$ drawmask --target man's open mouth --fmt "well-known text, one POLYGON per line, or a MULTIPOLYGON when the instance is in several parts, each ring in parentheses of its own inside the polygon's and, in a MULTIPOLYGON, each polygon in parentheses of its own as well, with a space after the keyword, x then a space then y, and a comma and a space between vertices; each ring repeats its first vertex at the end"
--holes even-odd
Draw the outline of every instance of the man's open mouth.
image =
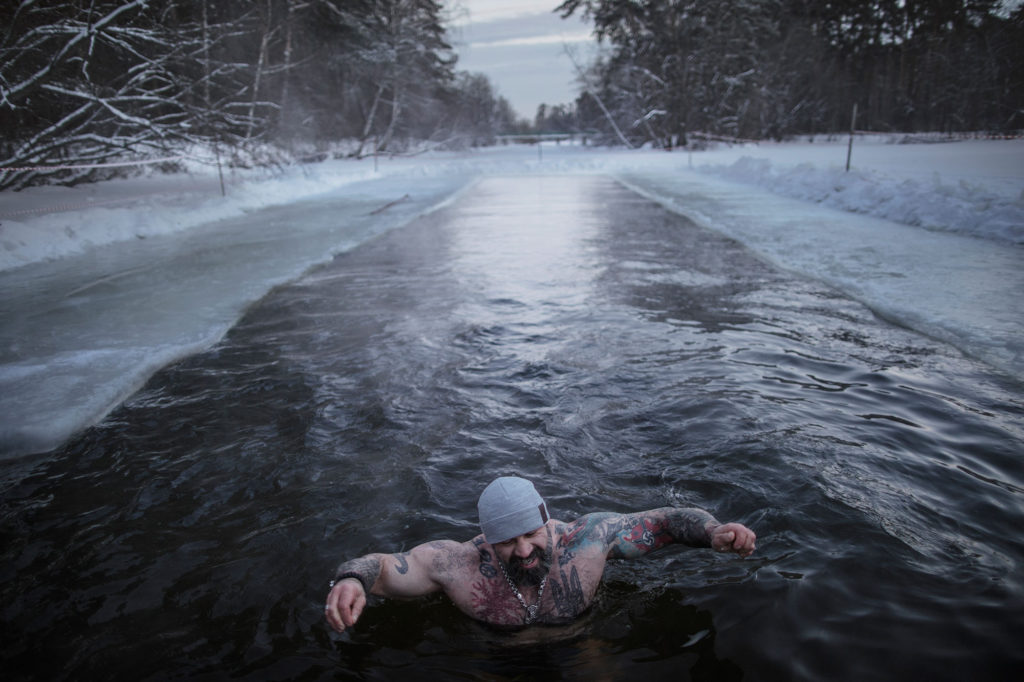
POLYGON ((537 547, 528 557, 511 556, 508 562, 508 566, 515 581, 520 584, 538 584, 547 572, 544 562, 544 552, 537 547))

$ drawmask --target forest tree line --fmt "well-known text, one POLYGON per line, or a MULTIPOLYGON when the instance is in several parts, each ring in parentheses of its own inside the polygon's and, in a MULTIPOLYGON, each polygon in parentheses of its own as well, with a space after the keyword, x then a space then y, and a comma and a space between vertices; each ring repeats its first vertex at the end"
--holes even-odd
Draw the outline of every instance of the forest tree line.
POLYGON ((703 136, 778 140, 797 133, 835 133, 849 128, 855 103, 858 107, 857 128, 878 131, 1010 131, 1024 128, 1024 7, 1009 10, 1001 0, 564 0, 557 9, 565 18, 577 14, 590 20, 599 39, 608 46, 607 54, 586 71, 585 91, 575 103, 576 126, 601 130, 606 141, 631 144, 649 143, 670 148, 703 136))
POLYGON ((858 128, 882 131, 1016 130, 1024 127, 1024 9, 1002 10, 1000 0, 564 0, 555 10, 563 16, 584 15, 607 48, 594 64, 580 64, 581 93, 575 102, 542 106, 530 131, 485 76, 459 71, 446 31, 446 7, 438 0, 19 0, 0 4, 0 167, 30 169, 0 172, 0 190, 44 182, 73 183, 107 176, 118 169, 66 168, 179 153, 188 148, 210 150, 236 164, 268 162, 279 149, 294 155, 326 150, 344 140, 350 155, 403 151, 412 144, 445 147, 491 144, 499 133, 587 131, 592 139, 614 144, 678 146, 709 136, 760 139, 846 130, 854 103, 859 106, 858 128))
MULTIPOLYGON (((492 143, 496 132, 515 127, 513 109, 484 76, 457 71, 455 54, 447 40, 442 3, 432 0, 23 0, 1 3, 0 33, 0 168, 96 164, 132 156, 157 156, 192 146, 217 150, 238 163, 258 163, 275 149, 314 149, 332 141, 351 141, 350 155, 401 150, 410 140, 445 146, 492 143)), ((0 173, 0 188, 16 188, 47 180, 67 183, 95 179, 113 171, 66 168, 0 173)))

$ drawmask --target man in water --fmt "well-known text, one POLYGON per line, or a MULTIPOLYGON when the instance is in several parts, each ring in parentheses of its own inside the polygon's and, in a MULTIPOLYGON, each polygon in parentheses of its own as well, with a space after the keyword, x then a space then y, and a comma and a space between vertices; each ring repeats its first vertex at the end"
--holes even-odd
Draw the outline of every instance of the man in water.
POLYGON ((531 482, 517 477, 500 477, 488 485, 479 498, 478 509, 482 534, 467 542, 444 540, 425 543, 400 554, 371 554, 343 563, 337 570, 324 610, 328 621, 338 633, 355 624, 365 606, 368 593, 391 598, 414 598, 442 590, 458 608, 473 618, 495 626, 521 627, 535 623, 555 624, 569 622, 590 607, 608 559, 634 559, 673 542, 748 556, 755 550, 755 533, 739 523, 722 524, 701 509, 668 507, 630 514, 590 513, 570 523, 549 519, 545 503, 531 482))

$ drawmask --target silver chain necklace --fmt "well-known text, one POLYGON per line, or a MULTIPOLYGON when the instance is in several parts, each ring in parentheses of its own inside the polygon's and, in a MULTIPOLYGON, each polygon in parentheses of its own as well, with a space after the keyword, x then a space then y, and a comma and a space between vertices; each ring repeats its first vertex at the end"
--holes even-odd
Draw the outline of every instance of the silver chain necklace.
POLYGON ((538 598, 536 604, 531 606, 527 604, 524 598, 508 574, 502 562, 498 561, 499 565, 505 578, 511 589, 514 595, 527 612, 526 624, 532 624, 537 617, 541 601, 546 584, 547 576, 542 579, 538 592, 538 598))

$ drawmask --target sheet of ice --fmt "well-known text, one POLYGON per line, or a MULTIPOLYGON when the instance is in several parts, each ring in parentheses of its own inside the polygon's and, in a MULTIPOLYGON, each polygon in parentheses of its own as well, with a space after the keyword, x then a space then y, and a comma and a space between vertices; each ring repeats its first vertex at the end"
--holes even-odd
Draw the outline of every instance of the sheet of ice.
POLYGON ((621 179, 639 192, 704 225, 735 238, 780 267, 824 281, 860 301, 885 318, 952 345, 1020 379, 1024 378, 1024 287, 1024 249, 948 232, 935 232, 875 218, 851 214, 693 172, 680 171, 669 180, 662 174, 627 173, 621 179))
POLYGON ((882 139, 857 141, 852 174, 843 173, 845 142, 750 145, 695 153, 607 150, 571 146, 501 147, 458 154, 434 153, 407 159, 336 161, 285 169, 272 175, 259 172, 229 175, 226 198, 211 168, 183 175, 146 177, 71 188, 41 188, 0 195, 0 456, 45 450, 76 430, 99 419, 167 362, 215 343, 252 301, 311 266, 441 202, 474 176, 499 174, 604 173, 616 175, 652 199, 740 240, 779 266, 827 281, 892 320, 950 343, 1023 381, 1024 249, 1020 244, 1024 141, 895 146, 882 139), (937 216, 930 224, 913 216, 937 216))
POLYGON ((348 184, 334 192, 214 222, 199 228, 116 243, 59 260, 0 271, 0 457, 50 450, 83 426, 96 422, 137 389, 159 368, 174 360, 215 344, 251 303, 264 295, 271 287, 299 276, 308 268, 439 205, 465 184, 463 176, 431 177, 401 187, 400 195, 389 182, 379 180, 348 184))
POLYGON ((0 192, 0 271, 35 262, 83 253, 97 246, 173 233, 270 206, 288 203, 379 176, 371 164, 339 164, 329 173, 309 173, 304 166, 273 175, 265 171, 234 172, 227 175, 228 196, 222 196, 217 171, 211 168, 195 167, 193 173, 148 176, 68 187, 36 187, 17 192, 0 192))

